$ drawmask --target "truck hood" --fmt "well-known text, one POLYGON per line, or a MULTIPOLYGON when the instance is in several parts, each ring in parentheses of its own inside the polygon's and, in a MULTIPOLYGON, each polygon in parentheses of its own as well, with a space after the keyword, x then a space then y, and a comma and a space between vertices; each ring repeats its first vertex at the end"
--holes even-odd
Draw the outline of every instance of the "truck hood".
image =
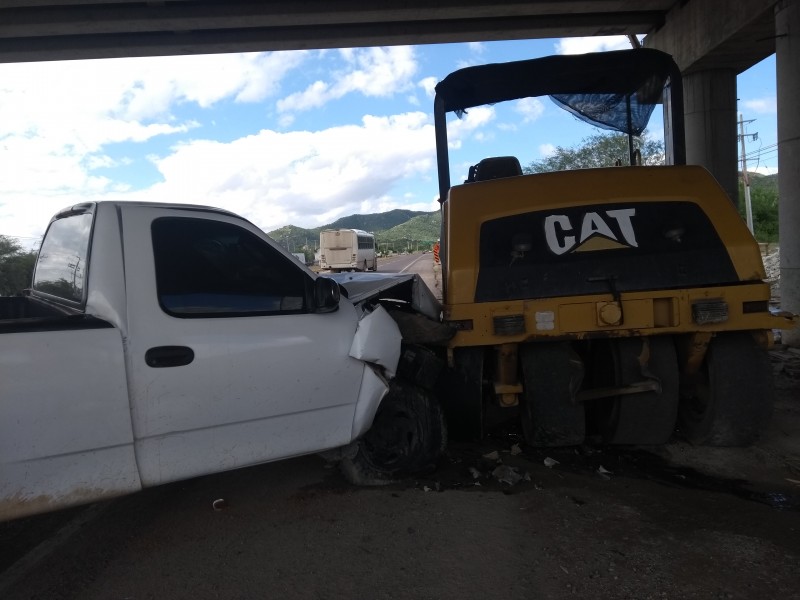
POLYGON ((321 275, 337 281, 345 290, 350 301, 357 304, 384 299, 391 299, 409 303, 414 310, 438 322, 442 311, 442 306, 423 281, 419 275, 403 273, 339 273, 321 275))

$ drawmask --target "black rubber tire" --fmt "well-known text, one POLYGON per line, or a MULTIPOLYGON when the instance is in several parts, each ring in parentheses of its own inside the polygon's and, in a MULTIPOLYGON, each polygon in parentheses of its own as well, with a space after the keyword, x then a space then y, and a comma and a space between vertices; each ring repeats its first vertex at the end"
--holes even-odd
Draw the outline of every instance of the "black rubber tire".
POLYGON ((692 444, 725 447, 741 447, 748 446, 755 442, 771 418, 774 401, 773 374, 768 356, 748 332, 722 333, 713 338, 707 351, 702 375, 693 392, 682 399, 679 412, 679 431, 692 444))
POLYGON ((595 352, 594 368, 611 362, 607 372, 611 377, 602 383, 613 386, 623 386, 649 379, 655 379, 660 383, 661 392, 652 391, 620 396, 596 401, 591 412, 604 443, 624 445, 658 445, 666 443, 674 432, 677 420, 680 396, 679 391, 679 370, 676 350, 671 336, 654 336, 647 338, 627 338, 603 341, 596 346, 596 350, 609 353, 607 357, 601 357, 595 352))
POLYGON ((390 390, 382 400, 372 426, 360 439, 354 442, 355 450, 341 460, 340 469, 347 480, 356 485, 366 486, 385 485, 412 475, 427 471, 434 470, 447 442, 447 432, 441 408, 438 402, 429 392, 413 384, 395 378, 390 384, 390 390))
POLYGON ((584 442, 586 426, 584 405, 575 400, 575 395, 580 387, 583 376, 583 364, 568 342, 541 342, 522 345, 520 353, 524 390, 521 406, 521 418, 525 439, 528 444, 536 447, 577 445, 584 442))
POLYGON ((484 370, 485 350, 481 347, 462 347, 454 349, 454 368, 448 372, 448 376, 441 379, 437 390, 443 401, 450 439, 461 441, 477 441, 483 438, 485 409, 484 400, 484 370))

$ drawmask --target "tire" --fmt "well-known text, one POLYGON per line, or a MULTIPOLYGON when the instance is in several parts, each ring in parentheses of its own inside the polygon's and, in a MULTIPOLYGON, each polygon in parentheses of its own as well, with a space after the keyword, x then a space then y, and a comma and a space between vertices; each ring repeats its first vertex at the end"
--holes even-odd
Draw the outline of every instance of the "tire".
POLYGON ((483 438, 484 430, 484 362, 485 352, 483 347, 463 347, 454 349, 454 368, 449 372, 449 376, 442 379, 439 396, 443 399, 449 434, 452 439, 460 441, 477 441, 483 438))
POLYGON ((592 366, 597 386, 623 386, 653 378, 660 384, 661 390, 618 396, 597 401, 592 408, 593 420, 603 441, 610 444, 631 445, 659 445, 668 442, 675 429, 679 406, 679 371, 676 351, 672 338, 667 335, 645 338, 629 338, 604 341, 597 344, 593 356, 592 366))
POLYGON ((407 382, 395 379, 391 382, 389 391, 382 401, 371 427, 354 445, 340 463, 340 469, 347 480, 356 485, 366 486, 385 485, 412 475, 434 469, 446 445, 447 435, 442 411, 438 403, 428 391, 407 382))
POLYGON ((521 419, 525 439, 528 444, 536 447, 577 445, 584 442, 586 426, 584 405, 574 400, 583 378, 583 364, 568 342, 541 342, 523 344, 520 353, 524 390, 521 406, 521 419))
POLYGON ((720 333, 709 344, 701 376, 693 391, 681 400, 679 415, 679 428, 682 435, 693 444, 724 447, 741 447, 748 446, 755 442, 769 421, 772 414, 774 399, 774 390, 771 366, 766 352, 758 346, 749 332, 720 333))

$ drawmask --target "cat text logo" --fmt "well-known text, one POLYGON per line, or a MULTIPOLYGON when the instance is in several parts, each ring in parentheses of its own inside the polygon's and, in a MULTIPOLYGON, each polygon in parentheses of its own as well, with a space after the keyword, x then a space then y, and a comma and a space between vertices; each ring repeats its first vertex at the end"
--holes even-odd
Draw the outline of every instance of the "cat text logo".
POLYGON ((573 221, 566 215, 551 215, 546 217, 544 227, 548 247, 556 255, 575 252, 585 252, 638 247, 632 219, 635 215, 635 208, 629 208, 585 213, 579 223, 573 221))

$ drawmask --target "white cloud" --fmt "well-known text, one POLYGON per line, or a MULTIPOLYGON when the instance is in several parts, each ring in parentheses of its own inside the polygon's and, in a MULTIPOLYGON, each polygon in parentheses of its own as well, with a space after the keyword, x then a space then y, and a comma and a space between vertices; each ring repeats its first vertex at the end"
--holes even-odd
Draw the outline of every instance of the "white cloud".
POLYGON ((96 169, 129 164, 129 156, 111 156, 107 147, 112 144, 145 142, 157 137, 187 132, 200 126, 194 119, 177 119, 173 113, 179 105, 191 103, 204 108, 226 99, 236 102, 254 102, 276 93, 285 74, 304 60, 306 52, 119 59, 11 64, 0 64, 0 165, 0 233, 19 236, 40 235, 52 212, 70 204, 91 199, 112 197, 128 191, 128 185, 98 175, 96 169))
POLYGON ((597 36, 587 37, 565 38, 560 39, 555 45, 555 49, 558 54, 581 54, 594 52, 629 49, 632 47, 630 42, 626 36, 619 35, 617 36, 597 36))
POLYGON ((547 143, 539 145, 538 149, 540 156, 545 158, 550 156, 554 154, 556 150, 556 146, 550 143, 547 143))
POLYGON ((405 46, 385 48, 344 49, 340 51, 340 56, 345 60, 347 67, 332 74, 333 81, 329 82, 320 80, 314 82, 303 91, 294 93, 278 101, 277 107, 280 112, 297 112, 319 107, 333 100, 341 98, 347 94, 357 92, 369 97, 386 97, 407 89, 411 86, 411 79, 417 70, 413 47, 405 46))
POLYGON ((470 51, 476 54, 483 54, 486 50, 486 44, 482 42, 468 42, 468 47, 470 51))
MULTIPOLYGON (((169 156, 155 162, 165 181, 146 189, 125 195, 125 199, 197 203, 221 206, 245 216, 266 230, 290 223, 313 227, 356 212, 373 212, 408 206, 401 196, 393 198, 389 192, 395 183, 406 178, 418 178, 435 164, 433 131, 428 116, 420 111, 387 117, 365 116, 361 124, 336 127, 320 131, 279 132, 267 130, 228 143, 200 140, 179 144, 169 156)), ((423 202, 417 210, 433 210, 423 202)))
POLYGON ((50 216, 63 207, 79 202, 103 199, 137 200, 203 204, 223 207, 246 217, 266 230, 292 223, 301 226, 314 227, 356 212, 378 212, 399 208, 430 211, 437 208, 433 201, 408 202, 402 191, 393 196, 392 189, 401 180, 418 181, 428 179, 435 163, 433 126, 424 112, 411 112, 387 117, 365 116, 360 124, 335 127, 318 131, 281 132, 266 130, 226 143, 210 140, 198 140, 180 143, 165 158, 150 157, 164 180, 147 188, 134 191, 116 187, 109 180, 90 176, 76 165, 74 157, 53 157, 36 170, 29 164, 15 190, 7 190, 0 201, 0 233, 24 236, 41 235, 50 216), (40 176, 52 172, 63 173, 59 188, 41 185, 40 176))
POLYGON ((462 118, 449 121, 447 126, 448 132, 448 145, 452 148, 459 148, 465 139, 475 135, 481 127, 486 125, 495 119, 495 109, 491 106, 480 106, 469 109, 462 118))
POLYGON ((532 97, 524 98, 517 101, 514 106, 514 110, 523 116, 523 122, 530 123, 535 121, 542 116, 545 110, 545 105, 540 99, 532 97))
POLYGON ((423 89, 428 97, 433 98, 435 95, 435 87, 438 82, 438 78, 430 76, 432 77, 427 77, 419 81, 417 85, 423 89))
POLYGON ((746 100, 743 103, 744 107, 750 111, 759 114, 777 114, 777 101, 776 97, 772 96, 768 97, 746 100))
POLYGON ((748 165, 747 171, 750 173, 758 173, 764 175, 770 175, 778 173, 778 168, 775 166, 754 166, 748 165))

